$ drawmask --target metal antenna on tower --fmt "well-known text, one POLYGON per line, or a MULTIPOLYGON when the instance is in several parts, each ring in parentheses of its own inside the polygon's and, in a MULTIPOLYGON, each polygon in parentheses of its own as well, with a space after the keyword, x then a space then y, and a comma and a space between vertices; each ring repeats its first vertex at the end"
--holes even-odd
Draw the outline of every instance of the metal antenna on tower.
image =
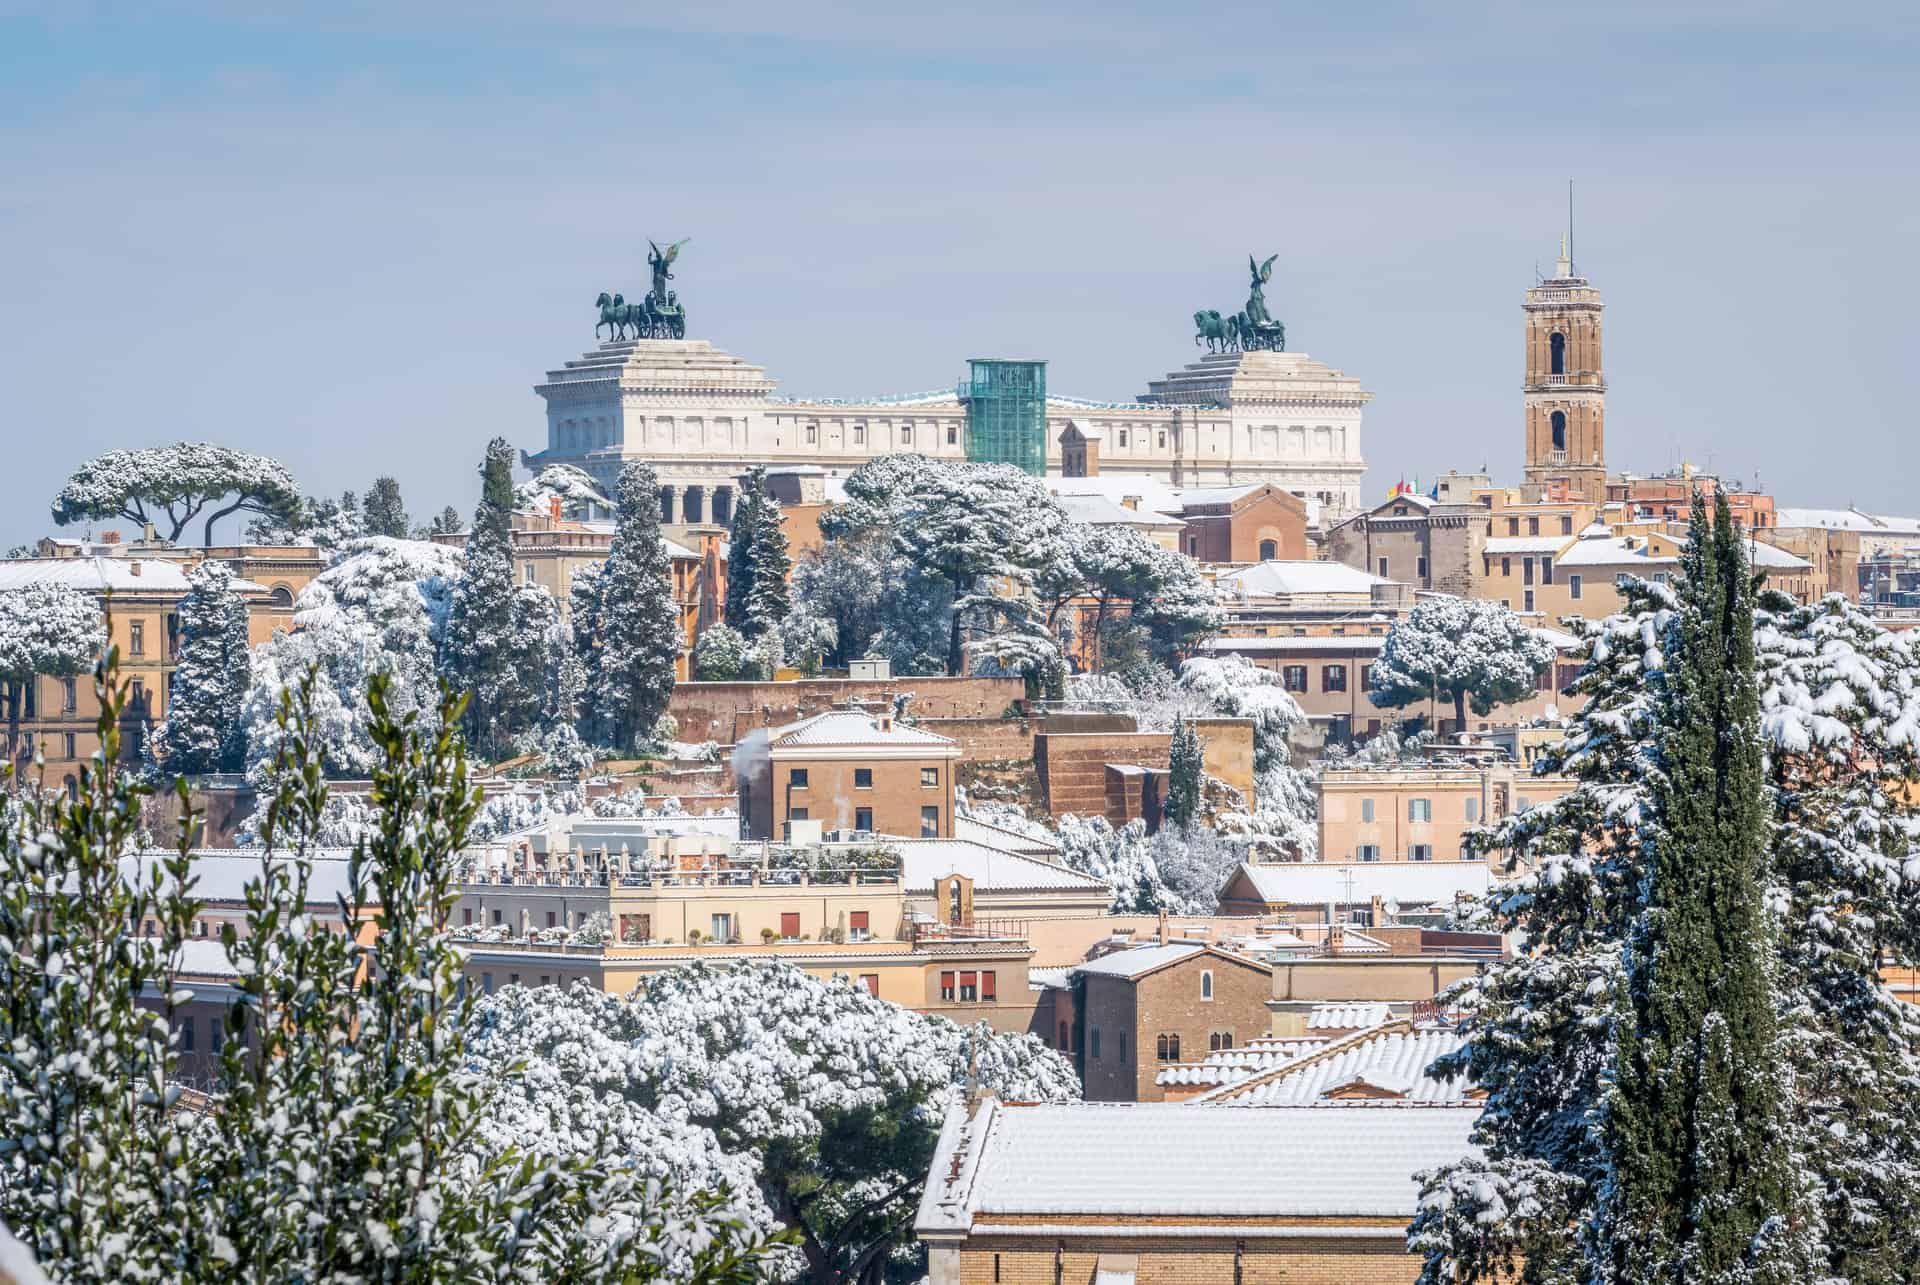
POLYGON ((1570 176, 1568 183, 1568 256, 1570 264, 1576 263, 1574 249, 1574 181, 1570 176))

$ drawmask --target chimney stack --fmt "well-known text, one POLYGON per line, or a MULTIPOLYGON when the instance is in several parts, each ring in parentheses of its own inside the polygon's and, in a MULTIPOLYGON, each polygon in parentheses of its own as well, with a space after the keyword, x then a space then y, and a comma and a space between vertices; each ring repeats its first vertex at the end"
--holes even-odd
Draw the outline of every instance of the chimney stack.
POLYGON ((1170 942, 1169 919, 1167 910, 1163 907, 1159 910, 1158 919, 1158 944, 1164 946, 1170 942))

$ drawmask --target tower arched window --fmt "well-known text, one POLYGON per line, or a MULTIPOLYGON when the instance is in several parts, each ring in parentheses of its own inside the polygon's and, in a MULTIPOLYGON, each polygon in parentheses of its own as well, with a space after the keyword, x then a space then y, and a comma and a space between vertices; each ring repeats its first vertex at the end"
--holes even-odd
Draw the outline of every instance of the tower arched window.
POLYGON ((1556 410, 1551 415, 1552 448, 1557 451, 1565 451, 1567 447, 1567 420, 1565 412, 1556 410))
POLYGON ((1563 333, 1553 332, 1550 338, 1550 373, 1556 375, 1566 375, 1566 338, 1563 333))
POLYGON ((1262 540, 1259 545, 1259 561, 1276 561, 1278 549, 1277 544, 1274 540, 1262 540))

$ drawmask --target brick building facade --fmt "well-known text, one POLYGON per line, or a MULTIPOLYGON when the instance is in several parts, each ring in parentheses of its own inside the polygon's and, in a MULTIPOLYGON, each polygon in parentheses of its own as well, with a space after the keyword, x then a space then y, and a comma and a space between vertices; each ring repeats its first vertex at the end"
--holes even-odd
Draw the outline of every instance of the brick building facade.
POLYGON ((1166 943, 1131 948, 1100 957, 1074 969, 1075 1007, 1082 1033, 1075 1058, 1088 1101, 1159 1101, 1163 1093, 1155 1081, 1158 1068, 1215 1048, 1235 1046, 1269 1031, 1272 969, 1247 958, 1198 943, 1166 943))

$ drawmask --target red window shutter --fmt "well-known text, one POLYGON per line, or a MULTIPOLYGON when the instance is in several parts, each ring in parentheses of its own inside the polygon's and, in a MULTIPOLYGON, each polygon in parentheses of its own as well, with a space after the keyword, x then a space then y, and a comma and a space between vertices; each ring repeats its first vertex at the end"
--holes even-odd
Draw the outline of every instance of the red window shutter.
POLYGON ((850 927, 854 930, 865 931, 869 929, 869 911, 852 911, 850 915, 850 927))
POLYGON ((940 973, 940 983, 943 990, 951 990, 955 982, 955 973, 948 971, 940 973))
POLYGON ((976 974, 972 972, 962 972, 960 975, 960 983, 963 988, 973 987, 976 983, 976 974))
POLYGON ((860 977, 862 983, 868 990, 871 995, 878 999, 879 983, 879 974, 864 974, 860 977))
POLYGON ((797 938, 800 934, 800 915, 796 912, 782 912, 780 916, 780 932, 782 937, 791 938, 797 938))
POLYGON ((980 995, 983 1000, 992 1000, 996 998, 996 973, 992 971, 984 971, 981 975, 981 984, 980 995))

